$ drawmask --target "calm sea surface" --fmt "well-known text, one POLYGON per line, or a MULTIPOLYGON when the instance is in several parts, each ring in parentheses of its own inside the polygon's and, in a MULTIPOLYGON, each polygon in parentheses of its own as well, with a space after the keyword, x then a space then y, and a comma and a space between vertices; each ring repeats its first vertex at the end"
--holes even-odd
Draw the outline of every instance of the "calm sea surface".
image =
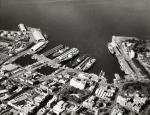
POLYGON ((117 73, 121 73, 117 60, 113 56, 108 53, 107 47, 107 43, 111 40, 111 36, 113 35, 134 36, 138 37, 142 39, 150 39, 150 1, 148 0, 88 0, 0 0, 0 29, 7 29, 12 30, 17 29, 17 25, 20 23, 23 23, 32 27, 38 27, 48 34, 50 43, 48 45, 46 49, 51 48, 61 43, 68 45, 71 47, 77 47, 82 53, 89 54, 96 58, 97 62, 91 70, 90 72, 99 73, 102 68, 106 73, 108 79, 111 80, 113 79, 113 74, 117 72, 117 73))

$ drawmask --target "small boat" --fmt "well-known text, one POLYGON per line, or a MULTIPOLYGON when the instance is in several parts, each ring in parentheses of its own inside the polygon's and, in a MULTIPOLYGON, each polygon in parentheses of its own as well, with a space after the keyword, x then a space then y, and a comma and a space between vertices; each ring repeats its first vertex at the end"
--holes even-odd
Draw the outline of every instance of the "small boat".
POLYGON ((90 58, 85 64, 83 68, 82 67, 82 71, 86 71, 90 69, 94 64, 96 60, 95 58, 90 58))
POLYGON ((81 63, 81 62, 87 57, 83 55, 81 56, 76 59, 74 60, 76 61, 72 61, 74 62, 70 65, 73 67, 75 67, 81 63))
POLYGON ((52 55, 54 57, 60 56, 62 54, 68 50, 69 48, 70 47, 66 46, 64 48, 59 50, 52 55))

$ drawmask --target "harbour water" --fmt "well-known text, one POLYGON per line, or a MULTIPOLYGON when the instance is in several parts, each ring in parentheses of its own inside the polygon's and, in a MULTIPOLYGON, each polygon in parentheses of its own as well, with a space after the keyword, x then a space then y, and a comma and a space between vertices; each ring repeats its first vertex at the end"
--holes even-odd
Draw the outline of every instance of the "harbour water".
POLYGON ((144 0, 143 1, 137 0, 79 0, 0 0, 0 29, 7 29, 12 30, 17 29, 16 27, 20 22, 33 27, 37 27, 41 28, 44 32, 48 34, 49 38, 49 43, 46 48, 45 51, 55 46, 60 44, 64 44, 73 47, 77 47, 82 53, 89 54, 97 59, 96 63, 90 71, 98 74, 102 68, 105 71, 108 79, 112 80, 114 73, 122 73, 120 70, 119 65, 117 61, 113 56, 109 54, 107 47, 107 43, 111 40, 111 36, 113 35, 134 36, 138 37, 142 39, 149 39, 150 35, 150 0, 144 0))

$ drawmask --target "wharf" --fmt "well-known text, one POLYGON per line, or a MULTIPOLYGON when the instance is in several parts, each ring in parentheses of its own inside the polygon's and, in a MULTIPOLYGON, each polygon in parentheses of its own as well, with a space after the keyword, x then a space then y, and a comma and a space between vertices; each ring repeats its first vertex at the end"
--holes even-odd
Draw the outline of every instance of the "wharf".
POLYGON ((115 51, 115 56, 116 56, 121 67, 121 71, 122 70, 127 74, 131 75, 135 81, 136 79, 140 81, 140 80, 144 80, 144 79, 149 77, 144 74, 142 74, 142 70, 138 67, 137 66, 135 63, 129 56, 125 51, 125 50, 122 45, 122 42, 126 42, 124 41, 130 39, 135 39, 131 37, 127 37, 127 39, 125 36, 125 39, 122 39, 122 36, 119 40, 119 37, 114 38, 116 37, 114 36, 113 35, 112 42, 108 44, 113 44, 111 49, 113 49, 114 53, 115 51))

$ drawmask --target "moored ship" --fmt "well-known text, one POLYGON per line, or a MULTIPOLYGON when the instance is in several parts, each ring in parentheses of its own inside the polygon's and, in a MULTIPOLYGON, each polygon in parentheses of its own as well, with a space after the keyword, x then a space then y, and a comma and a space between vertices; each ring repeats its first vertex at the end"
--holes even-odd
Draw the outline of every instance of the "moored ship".
POLYGON ((90 58, 87 62, 82 69, 82 71, 86 71, 92 67, 96 61, 96 59, 94 58, 90 58))
POLYGON ((86 57, 87 56, 81 55, 83 56, 79 56, 71 65, 73 67, 75 67, 81 63, 86 57))
POLYGON ((69 48, 70 47, 66 46, 65 47, 55 52, 52 56, 55 57, 59 56, 67 51, 69 48))

